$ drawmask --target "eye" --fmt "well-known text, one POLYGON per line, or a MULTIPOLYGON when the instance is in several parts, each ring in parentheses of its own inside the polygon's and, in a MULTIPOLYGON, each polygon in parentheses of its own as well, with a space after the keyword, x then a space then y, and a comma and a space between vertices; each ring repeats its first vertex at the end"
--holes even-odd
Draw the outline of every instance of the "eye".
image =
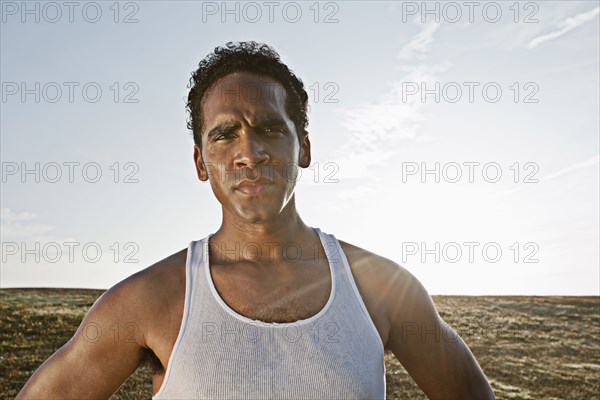
POLYGON ((276 132, 281 133, 285 133, 285 129, 284 128, 276 127, 268 127, 263 130, 267 133, 271 133, 276 132))

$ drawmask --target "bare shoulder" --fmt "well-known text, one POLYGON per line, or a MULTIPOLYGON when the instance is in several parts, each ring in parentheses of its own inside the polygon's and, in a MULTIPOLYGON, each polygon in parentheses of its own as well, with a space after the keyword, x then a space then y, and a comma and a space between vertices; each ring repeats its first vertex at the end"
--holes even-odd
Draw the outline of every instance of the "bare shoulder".
POLYGON ((382 334, 382 340, 387 339, 387 335, 394 325, 398 325, 408 321, 413 321, 424 315, 437 314, 431 298, 424 287, 412 273, 395 261, 352 244, 338 239, 343 251, 346 255, 351 270, 360 293, 374 321, 378 318, 383 321, 379 323, 378 329, 382 334))
POLYGON ((390 278, 395 277, 395 279, 414 279, 414 276, 404 268, 392 260, 347 242, 338 239, 339 242, 349 262, 353 274, 367 275, 367 277, 375 281, 388 282, 390 278))
MULTIPOLYGON (((146 268, 135 273, 113 286, 109 291, 122 293, 131 299, 137 298, 141 301, 148 301, 152 303, 158 297, 164 297, 171 293, 170 289, 185 282, 185 266, 187 254, 187 249, 183 249, 165 258, 146 268)), ((141 308, 146 310, 146 307, 141 308)))
POLYGON ((128 284, 141 286, 142 291, 142 295, 150 297, 146 300, 152 301, 158 297, 161 301, 166 297, 171 297, 173 290, 182 285, 185 285, 185 268, 187 257, 187 247, 165 258, 127 278, 126 281, 130 280, 128 284))
POLYGON ((150 318, 159 317, 163 311, 171 311, 173 306, 179 303, 183 304, 185 288, 185 271, 187 256, 187 247, 161 260, 131 276, 132 284, 139 287, 137 294, 143 298, 145 303, 144 309, 150 318))
POLYGON ((133 326, 138 333, 138 341, 144 347, 152 349, 154 347, 153 340, 157 326, 161 327, 165 322, 165 318, 170 318, 169 314, 180 305, 183 309, 185 286, 185 267, 187 252, 187 248, 171 255, 142 270, 135 273, 124 279, 106 291, 96 302, 94 307, 108 309, 116 322, 122 325, 133 326))

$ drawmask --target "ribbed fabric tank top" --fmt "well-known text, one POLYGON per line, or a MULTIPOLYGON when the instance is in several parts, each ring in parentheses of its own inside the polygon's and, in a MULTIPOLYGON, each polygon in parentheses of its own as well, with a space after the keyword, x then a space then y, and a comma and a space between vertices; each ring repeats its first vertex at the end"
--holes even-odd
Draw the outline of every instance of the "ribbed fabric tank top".
POLYGON ((384 348, 381 339, 358 291, 346 257, 336 237, 317 228, 312 228, 317 232, 328 259, 332 282, 329 299, 324 308, 310 318, 288 323, 269 323, 248 318, 236 312, 225 303, 216 290, 209 270, 208 245, 211 234, 200 240, 191 242, 188 248, 186 267, 186 289, 184 309, 181 327, 169 360, 163 383, 153 399, 385 399, 386 387, 385 377, 384 348))

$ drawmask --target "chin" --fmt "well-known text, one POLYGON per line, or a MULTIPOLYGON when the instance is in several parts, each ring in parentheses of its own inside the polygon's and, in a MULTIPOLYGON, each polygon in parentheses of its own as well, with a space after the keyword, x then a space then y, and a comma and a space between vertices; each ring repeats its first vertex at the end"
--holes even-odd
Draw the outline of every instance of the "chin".
POLYGON ((256 209, 258 208, 250 209, 246 208, 238 209, 236 213, 240 219, 250 223, 254 223, 263 221, 267 221, 277 216, 280 213, 275 209, 270 207, 263 209, 256 209))

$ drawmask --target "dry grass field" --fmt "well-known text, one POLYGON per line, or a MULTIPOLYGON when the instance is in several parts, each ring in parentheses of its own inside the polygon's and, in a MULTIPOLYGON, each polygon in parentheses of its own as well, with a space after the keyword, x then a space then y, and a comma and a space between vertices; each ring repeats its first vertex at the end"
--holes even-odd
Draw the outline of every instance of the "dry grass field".
MULTIPOLYGON (((600 399, 600 297, 484 297, 434 296, 434 300, 442 316, 463 338, 472 350, 490 381, 498 399, 600 399)), ((42 362, 69 339, 90 307, 103 291, 97 290, 65 289, 1 289, 0 294, 0 398, 12 399, 28 378, 42 362)), ((426 398, 389 351, 386 355, 387 399, 417 399, 426 398)), ((136 371, 112 398, 117 399, 142 399, 151 397, 149 368, 143 367, 136 371)))

